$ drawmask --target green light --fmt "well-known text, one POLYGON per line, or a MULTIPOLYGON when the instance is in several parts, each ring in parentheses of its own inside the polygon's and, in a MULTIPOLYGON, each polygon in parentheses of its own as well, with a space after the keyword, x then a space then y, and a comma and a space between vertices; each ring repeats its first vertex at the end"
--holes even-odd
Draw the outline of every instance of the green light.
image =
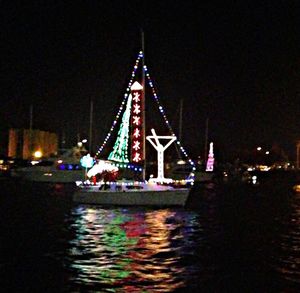
POLYGON ((122 118, 122 122, 119 129, 118 136, 112 151, 107 159, 119 162, 125 162, 125 163, 129 162, 127 148, 128 150, 129 129, 130 117, 131 109, 132 95, 130 94, 127 101, 126 110, 125 110, 122 118))

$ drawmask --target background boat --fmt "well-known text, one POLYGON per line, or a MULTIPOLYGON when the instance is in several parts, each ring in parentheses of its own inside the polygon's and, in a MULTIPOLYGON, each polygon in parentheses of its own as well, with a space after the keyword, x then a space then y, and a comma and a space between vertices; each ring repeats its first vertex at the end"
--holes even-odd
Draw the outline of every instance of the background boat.
POLYGON ((81 167, 80 162, 80 158, 87 152, 85 148, 77 146, 70 149, 60 149, 57 156, 41 160, 37 163, 33 165, 22 167, 13 168, 11 171, 11 176, 19 178, 27 181, 42 182, 65 183, 74 183, 79 180, 83 180, 85 175, 85 170, 81 167))

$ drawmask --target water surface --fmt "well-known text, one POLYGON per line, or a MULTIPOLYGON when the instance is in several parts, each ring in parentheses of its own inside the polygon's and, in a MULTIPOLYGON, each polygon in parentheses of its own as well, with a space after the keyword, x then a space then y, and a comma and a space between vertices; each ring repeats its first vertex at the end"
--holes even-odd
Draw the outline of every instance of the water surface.
POLYGON ((202 185, 194 189, 187 208, 169 208, 159 209, 104 207, 72 204, 73 185, 53 185, 16 182, 8 180, 1 180, 0 219, 0 273, 1 287, 10 292, 87 292, 222 292, 226 291, 261 292, 295 292, 300 283, 300 194, 293 193, 286 185, 273 189, 266 187, 255 188, 238 184, 234 185, 202 185))

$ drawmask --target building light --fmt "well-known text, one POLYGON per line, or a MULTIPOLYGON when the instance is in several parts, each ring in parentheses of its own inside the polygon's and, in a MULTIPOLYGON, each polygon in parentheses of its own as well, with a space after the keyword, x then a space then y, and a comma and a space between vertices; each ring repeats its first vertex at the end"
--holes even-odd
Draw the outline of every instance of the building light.
POLYGON ((38 151, 35 151, 34 154, 33 154, 35 158, 41 158, 42 157, 42 153, 39 149, 38 151))

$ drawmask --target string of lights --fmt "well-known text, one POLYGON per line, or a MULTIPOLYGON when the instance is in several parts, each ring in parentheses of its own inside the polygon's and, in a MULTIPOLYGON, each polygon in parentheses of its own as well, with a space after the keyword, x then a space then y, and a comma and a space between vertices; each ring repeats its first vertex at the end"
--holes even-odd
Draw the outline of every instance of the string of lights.
MULTIPOLYGON (((134 65, 129 83, 127 89, 120 107, 111 127, 104 141, 99 149, 96 153, 95 157, 97 158, 100 155, 109 139, 118 121, 129 94, 133 80, 136 74, 136 72, 139 66, 139 63, 143 57, 143 53, 144 52, 140 51, 134 65)), ((168 120, 164 109, 159 99, 155 89, 147 67, 148 66, 144 65, 143 70, 144 70, 147 81, 152 91, 153 96, 158 106, 160 112, 171 134, 171 135, 175 136, 175 134, 168 120)), ((189 157, 186 151, 179 140, 177 139, 176 138, 176 142, 181 152, 191 165, 195 168, 195 164, 189 157)), ((122 167, 126 168, 127 164, 123 164, 122 167)), ((140 171, 141 167, 137 169, 140 171)), ((132 167, 135 168, 137 167, 132 167)))
MULTIPOLYGON (((147 77, 148 84, 150 87, 152 91, 153 96, 158 106, 160 112, 172 136, 175 136, 175 134, 169 122, 165 113, 165 111, 159 99, 155 89, 151 78, 146 65, 144 65, 145 76, 147 77)), ((196 165, 195 164, 189 157, 186 151, 183 147, 181 143, 177 138, 176 141, 176 142, 179 147, 180 150, 185 157, 192 166, 196 165)))
POLYGON ((95 158, 99 157, 105 146, 110 138, 112 133, 114 130, 121 115, 121 113, 128 97, 129 95, 130 89, 138 67, 140 61, 143 57, 143 53, 144 52, 140 51, 134 65, 129 83, 128 84, 123 100, 119 108, 112 125, 107 135, 102 144, 98 150, 95 155, 95 158))

